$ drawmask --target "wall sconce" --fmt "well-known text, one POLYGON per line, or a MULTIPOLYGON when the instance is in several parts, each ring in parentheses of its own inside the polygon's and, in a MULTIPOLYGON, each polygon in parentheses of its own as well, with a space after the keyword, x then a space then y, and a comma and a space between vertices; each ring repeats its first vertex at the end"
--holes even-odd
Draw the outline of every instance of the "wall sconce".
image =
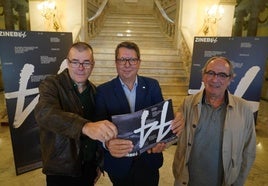
POLYGON ((206 35, 210 32, 213 32, 213 28, 221 19, 223 17, 224 11, 223 7, 219 5, 214 5, 209 8, 206 8, 206 14, 204 19, 204 23, 202 29, 203 34, 206 35))
POLYGON ((38 10, 40 11, 42 16, 50 23, 48 24, 52 23, 53 27, 54 30, 57 31, 61 28, 60 21, 58 18, 57 13, 56 5, 55 1, 53 1, 47 0, 49 1, 44 1, 37 6, 38 10))

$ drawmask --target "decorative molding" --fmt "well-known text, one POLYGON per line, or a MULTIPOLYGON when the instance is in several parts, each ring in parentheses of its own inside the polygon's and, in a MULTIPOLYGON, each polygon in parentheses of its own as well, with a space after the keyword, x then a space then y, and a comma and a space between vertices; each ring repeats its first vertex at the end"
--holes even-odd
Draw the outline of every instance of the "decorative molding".
POLYGON ((237 0, 220 0, 219 3, 220 4, 228 4, 233 5, 237 4, 236 1, 237 0))

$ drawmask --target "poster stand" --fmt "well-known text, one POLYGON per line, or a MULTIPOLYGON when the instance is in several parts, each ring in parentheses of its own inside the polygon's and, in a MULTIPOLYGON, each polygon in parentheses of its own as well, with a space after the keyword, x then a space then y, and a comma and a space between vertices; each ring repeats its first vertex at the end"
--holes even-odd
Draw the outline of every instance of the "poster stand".
POLYGON ((4 88, 4 92, 8 117, 8 122, 1 122, 1 125, 9 125, 12 143, 15 166, 17 175, 42 167, 39 134, 39 128, 35 121, 34 117, 33 110, 38 101, 39 95, 38 87, 41 81, 46 77, 53 74, 56 74, 72 43, 72 33, 62 32, 44 32, 22 31, 16 31, 0 30, 0 35, 1 39, 0 44, 0 59, 2 67, 3 80, 4 88))

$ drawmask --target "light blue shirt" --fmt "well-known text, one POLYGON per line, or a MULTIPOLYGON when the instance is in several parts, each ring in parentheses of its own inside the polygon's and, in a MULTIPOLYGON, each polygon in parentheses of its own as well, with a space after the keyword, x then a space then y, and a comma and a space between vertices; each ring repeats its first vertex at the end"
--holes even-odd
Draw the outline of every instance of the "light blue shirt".
POLYGON ((137 78, 137 76, 133 86, 132 90, 129 90, 128 86, 119 78, 123 89, 129 104, 130 110, 131 112, 135 112, 135 108, 136 92, 136 88, 138 84, 137 78))

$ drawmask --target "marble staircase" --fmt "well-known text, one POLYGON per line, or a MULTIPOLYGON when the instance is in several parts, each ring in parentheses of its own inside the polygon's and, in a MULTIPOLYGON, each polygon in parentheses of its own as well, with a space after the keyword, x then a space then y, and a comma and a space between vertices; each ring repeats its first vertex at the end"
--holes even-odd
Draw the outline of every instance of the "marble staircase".
POLYGON ((129 13, 125 14, 119 13, 107 13, 104 19, 104 23, 102 28, 98 35, 90 39, 89 43, 91 44, 94 50, 94 55, 96 63, 91 78, 92 81, 97 85, 110 80, 117 75, 114 62, 115 56, 114 52, 118 43, 128 40, 136 43, 139 45, 141 53, 141 67, 139 71, 139 75, 152 77, 158 80, 159 82, 165 99, 172 99, 174 108, 176 110, 183 98, 187 93, 188 85, 188 78, 183 61, 180 58, 179 52, 175 47, 172 40, 162 32, 160 25, 158 21, 153 14, 133 14, 129 13))

